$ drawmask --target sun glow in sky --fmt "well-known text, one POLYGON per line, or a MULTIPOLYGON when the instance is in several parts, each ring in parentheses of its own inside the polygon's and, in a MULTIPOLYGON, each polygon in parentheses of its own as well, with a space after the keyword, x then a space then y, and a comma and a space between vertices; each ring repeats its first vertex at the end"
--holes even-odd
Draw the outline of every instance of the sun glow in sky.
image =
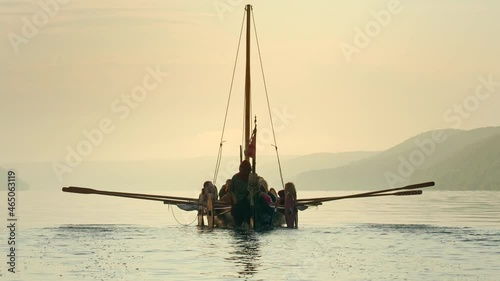
MULTIPOLYGON (((59 161, 67 155, 67 147, 74 148, 105 123, 102 138, 95 135, 94 144, 86 160, 154 159, 216 155, 218 147, 245 2, 221 0, 195 1, 61 1, 51 0, 31 1, 0 1, 0 80, 2 108, 0 112, 1 156, 3 161, 59 161), (130 99, 132 92, 141 90, 140 99, 130 99)), ((453 127, 463 129, 499 125, 500 91, 500 38, 498 34, 500 1, 394 1, 257 1, 252 1, 280 153, 293 154, 386 149, 412 136, 428 130, 453 127), (478 99, 476 91, 479 86, 481 93, 478 99)), ((237 155, 241 139, 244 74, 244 56, 239 56, 225 139, 225 153, 237 155)), ((272 153, 269 119, 255 42, 252 42, 253 113, 257 115, 261 141, 258 146, 260 153, 272 153)))

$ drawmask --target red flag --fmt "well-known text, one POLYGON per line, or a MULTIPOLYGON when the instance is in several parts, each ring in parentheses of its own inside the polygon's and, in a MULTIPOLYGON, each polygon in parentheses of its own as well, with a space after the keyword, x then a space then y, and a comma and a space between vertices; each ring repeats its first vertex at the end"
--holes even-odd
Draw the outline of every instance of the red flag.
POLYGON ((256 134, 255 129, 254 131, 251 138, 250 143, 248 146, 247 151, 247 155, 252 158, 255 158, 256 154, 256 134))

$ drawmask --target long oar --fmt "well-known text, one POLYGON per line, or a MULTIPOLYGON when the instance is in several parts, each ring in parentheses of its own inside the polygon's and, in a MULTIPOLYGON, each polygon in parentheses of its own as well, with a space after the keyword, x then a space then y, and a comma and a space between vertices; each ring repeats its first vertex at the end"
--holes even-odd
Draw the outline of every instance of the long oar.
POLYGON ((297 202, 297 206, 304 205, 320 205, 324 202, 344 199, 361 198, 371 197, 390 196, 402 196, 419 195, 423 193, 423 191, 421 190, 412 190, 410 191, 404 191, 391 193, 369 194, 356 194, 344 196, 331 197, 327 198, 323 198, 320 200, 313 200, 297 202))
POLYGON ((103 191, 85 188, 71 187, 64 187, 62 190, 65 192, 84 194, 93 194, 111 196, 130 198, 137 199, 149 200, 158 201, 167 201, 173 203, 196 203, 185 200, 176 200, 167 198, 163 198, 158 196, 152 195, 139 194, 127 193, 115 192, 103 191))
MULTIPOLYGON (((93 194, 111 196, 130 198, 137 199, 149 200, 158 201, 162 201, 166 204, 198 204, 198 199, 192 198, 181 197, 158 195, 144 194, 119 192, 105 191, 88 188, 69 186, 71 187, 64 187, 61 189, 65 192, 84 194, 93 194)), ((226 206, 226 204, 222 204, 216 201, 216 206, 226 206)))
MULTIPOLYGON (((382 193, 395 191, 402 190, 407 190, 423 188, 433 186, 436 184, 433 182, 424 182, 426 183, 421 183, 417 184, 409 185, 402 187, 389 189, 374 191, 362 193, 351 195, 349 196, 368 195, 382 193)), ((326 201, 330 201, 331 198, 338 198, 338 196, 334 196, 336 197, 323 197, 317 198, 299 199, 298 198, 297 203, 309 201, 320 201, 318 202, 326 201)))
POLYGON ((151 194, 129 193, 122 192, 104 191, 90 188, 71 186, 67 187, 63 187, 63 191, 68 192, 86 194, 94 194, 111 193, 119 195, 125 195, 140 196, 153 197, 160 198, 177 200, 186 201, 198 201, 198 199, 196 198, 178 197, 174 196, 156 195, 151 194))

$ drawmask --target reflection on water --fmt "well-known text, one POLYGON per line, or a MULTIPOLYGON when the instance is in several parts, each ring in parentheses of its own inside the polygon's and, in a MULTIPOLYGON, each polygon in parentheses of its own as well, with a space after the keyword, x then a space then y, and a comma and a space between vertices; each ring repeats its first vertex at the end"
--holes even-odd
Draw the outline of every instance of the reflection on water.
POLYGON ((257 233, 252 231, 241 229, 235 229, 231 240, 231 244, 234 250, 228 252, 230 256, 225 259, 233 263, 238 266, 239 270, 238 271, 239 277, 247 277, 252 276, 259 271, 260 263, 260 255, 259 251, 260 243, 259 238, 257 233))
POLYGON ((21 271, 24 280, 52 281, 57 280, 193 280, 276 280, 277 276, 283 280, 495 280, 499 273, 500 230, 465 227, 445 227, 420 224, 384 224, 372 223, 324 227, 304 227, 298 230, 280 229, 262 233, 245 230, 210 229, 191 227, 154 227, 127 225, 68 225, 38 229, 24 230, 24 234, 31 239, 22 243, 21 271))

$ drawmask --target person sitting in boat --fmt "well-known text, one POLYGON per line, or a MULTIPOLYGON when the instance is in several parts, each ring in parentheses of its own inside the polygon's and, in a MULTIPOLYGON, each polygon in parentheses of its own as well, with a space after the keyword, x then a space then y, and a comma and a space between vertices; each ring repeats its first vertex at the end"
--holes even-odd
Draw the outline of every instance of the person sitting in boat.
POLYGON ((213 199, 213 201, 217 200, 217 190, 216 188, 211 181, 206 181, 204 183, 199 196, 198 201, 199 205, 198 206, 198 225, 204 225, 203 218, 204 213, 205 215, 204 206, 206 207, 209 199, 210 194, 213 199))
POLYGON ((290 182, 288 182, 287 184, 286 182, 284 189, 279 191, 278 193, 279 199, 279 203, 280 205, 284 205, 285 203, 285 196, 287 193, 294 198, 295 201, 297 197, 296 189, 294 183, 290 182))
POLYGON ((267 205, 271 205, 272 204, 272 200, 271 198, 266 191, 266 189, 261 184, 260 188, 259 192, 260 192, 259 194, 260 196, 267 205))
POLYGON ((297 195, 296 188, 294 184, 295 183, 289 182, 285 184, 285 194, 287 193, 291 195, 295 201, 297 199, 297 195))
POLYGON ((244 200, 247 200, 249 195, 248 188, 248 182, 249 176, 251 172, 251 166, 249 160, 243 160, 239 167, 239 172, 232 177, 230 185, 229 191, 234 194, 235 202, 238 203, 244 200))
POLYGON ((250 204, 248 186, 249 176, 251 172, 251 166, 249 160, 245 160, 241 162, 239 168, 239 172, 232 177, 230 185, 229 190, 228 190, 232 197, 233 206, 231 210, 231 213, 235 222, 236 226, 240 226, 244 222, 248 222, 251 216, 250 211, 250 204))
POLYGON ((254 203, 255 213, 255 221, 258 227, 267 227, 271 225, 273 217, 274 212, 274 208, 272 206, 272 199, 269 195, 268 186, 266 181, 260 176, 258 180, 259 192, 256 200, 254 203))
POLYGON ((270 196, 274 204, 277 201, 278 197, 276 190, 274 188, 270 188, 269 191, 268 195, 270 196))
POLYGON ((261 195, 267 203, 269 205, 275 202, 276 198, 273 194, 269 192, 268 187, 267 181, 265 181, 261 176, 259 179, 259 183, 261 195), (269 202, 266 201, 270 200, 269 201, 269 202), (274 196, 274 200, 273 198, 274 196))
POLYGON ((221 201, 223 197, 227 194, 228 194, 229 188, 231 183, 231 179, 227 179, 226 182, 221 188, 219 192, 219 197, 221 201))
POLYGON ((207 181, 203 183, 202 194, 204 198, 205 203, 208 198, 208 195, 211 194, 213 199, 216 200, 218 199, 217 187, 210 181, 207 181))

